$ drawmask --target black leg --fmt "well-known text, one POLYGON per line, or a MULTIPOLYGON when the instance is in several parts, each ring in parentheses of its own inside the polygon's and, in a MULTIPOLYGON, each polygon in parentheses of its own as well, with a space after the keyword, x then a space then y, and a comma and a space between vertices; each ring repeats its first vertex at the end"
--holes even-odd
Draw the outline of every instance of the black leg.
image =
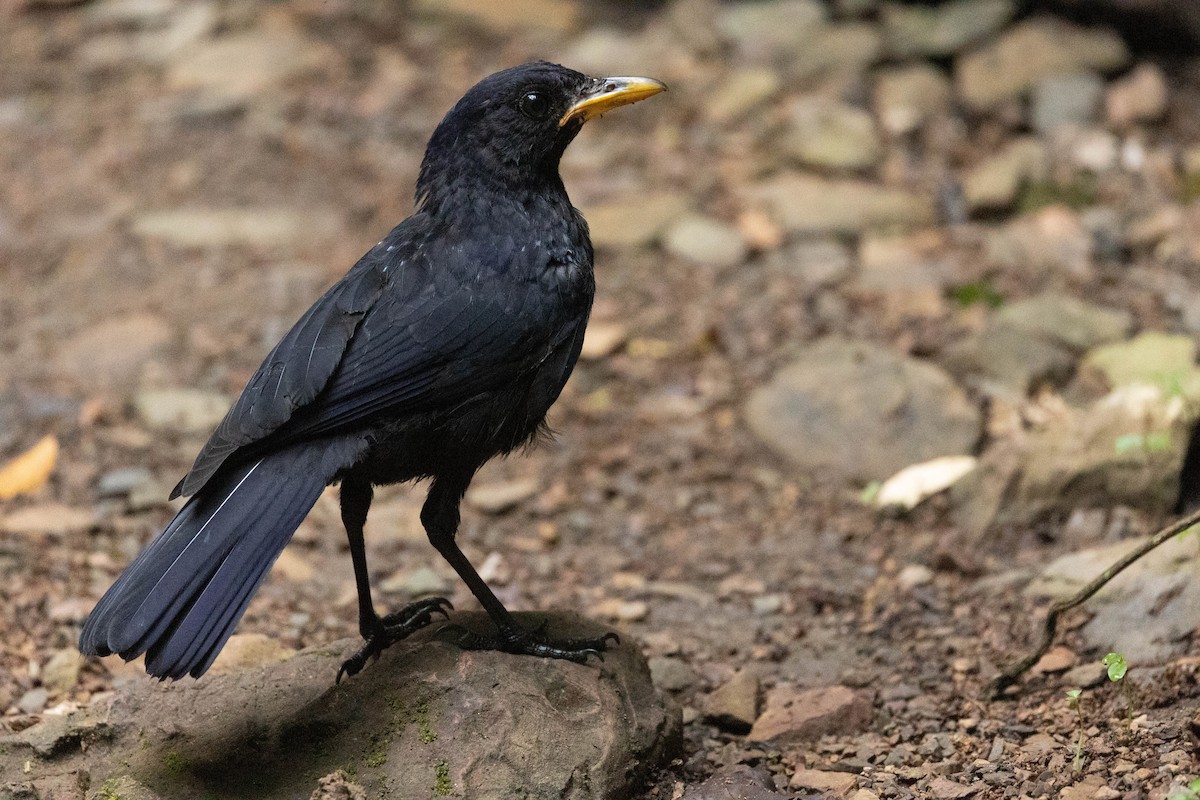
POLYGON ((373 606, 365 551, 364 528, 373 495, 371 483, 347 477, 343 482, 340 493, 342 519, 347 533, 355 575, 358 598, 360 635, 366 640, 364 646, 342 664, 337 676, 338 683, 344 675, 353 676, 360 671, 371 657, 376 657, 388 646, 431 622, 435 613, 445 614, 450 605, 449 601, 439 597, 429 598, 413 603, 396 613, 380 618, 373 606))
POLYGON ((460 520, 459 506, 471 478, 469 473, 465 478, 449 479, 442 477, 435 478, 421 513, 421 520, 432 545, 455 570, 477 599, 497 627, 499 636, 495 639, 480 636, 457 626, 446 626, 458 634, 458 644, 467 649, 496 649, 508 652, 571 660, 583 663, 591 654, 600 658, 610 642, 620 641, 614 632, 596 638, 553 640, 543 636, 540 631, 527 631, 520 626, 482 579, 458 546, 455 539, 460 520))

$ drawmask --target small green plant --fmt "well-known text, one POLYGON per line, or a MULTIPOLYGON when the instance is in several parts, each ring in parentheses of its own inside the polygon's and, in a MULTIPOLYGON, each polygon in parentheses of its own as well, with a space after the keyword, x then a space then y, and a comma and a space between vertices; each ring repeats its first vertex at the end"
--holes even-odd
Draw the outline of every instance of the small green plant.
POLYGON ((1122 654, 1115 652, 1109 652, 1103 659, 1102 663, 1106 667, 1108 678, 1113 682, 1119 682, 1126 674, 1128 667, 1126 660, 1122 654))
POLYGON ((450 777, 448 762, 443 759, 435 763, 435 783, 432 789, 436 795, 443 796, 449 796, 453 790, 453 784, 450 777))
POLYGON ((1068 699, 1068 707, 1076 710, 1077 720, 1077 738, 1074 750, 1073 770, 1077 772, 1083 771, 1083 748, 1086 740, 1085 729, 1082 707, 1082 689, 1076 688, 1065 692, 1068 699))
POLYGON ((1144 435, 1140 434, 1128 434, 1117 437, 1114 443, 1114 447, 1116 455, 1122 455, 1137 451, 1143 451, 1149 453, 1159 453, 1169 451, 1171 444, 1170 435, 1165 432, 1157 432, 1144 435))
POLYGON ((950 299, 962 308, 978 304, 983 304, 990 308, 997 308, 1003 304, 1004 298, 987 279, 980 280, 952 287, 947 292, 950 299))
POLYGON ((1167 800, 1200 800, 1200 778, 1191 780, 1186 786, 1180 788, 1168 795, 1167 800))
POLYGON ((859 497, 860 502, 864 505, 873 505, 882 487, 882 483, 877 480, 868 483, 861 491, 859 497))
POLYGON ((1018 210, 1022 213, 1029 213, 1054 204, 1062 204, 1077 210, 1096 204, 1098 195, 1095 178, 1087 175, 1082 175, 1072 181, 1064 183, 1046 180, 1028 182, 1020 190, 1017 201, 1018 210))

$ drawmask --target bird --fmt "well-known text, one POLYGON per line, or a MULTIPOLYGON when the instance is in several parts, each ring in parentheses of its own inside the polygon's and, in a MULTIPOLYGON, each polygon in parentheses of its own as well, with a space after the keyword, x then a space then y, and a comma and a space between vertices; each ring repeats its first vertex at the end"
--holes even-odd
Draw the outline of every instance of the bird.
POLYGON ((462 498, 480 466, 546 435, 545 417, 578 361, 596 287, 587 221, 572 204, 559 174, 559 159, 588 119, 667 90, 659 80, 641 77, 594 78, 554 63, 532 62, 491 74, 466 92, 432 132, 417 177, 414 213, 394 228, 306 311, 266 357, 170 495, 190 497, 161 533, 144 548, 100 599, 82 626, 78 648, 85 655, 145 656, 146 673, 163 680, 203 676, 222 649, 270 568, 326 487, 337 483, 355 579, 362 646, 339 667, 337 681, 356 674, 385 648, 447 614, 451 607, 445 598, 428 598, 381 617, 373 603, 363 535, 375 486, 428 480, 420 520, 434 549, 455 569, 495 625, 494 636, 449 626, 461 646, 585 662, 616 641, 616 636, 558 640, 520 625, 481 578, 456 542, 462 498))

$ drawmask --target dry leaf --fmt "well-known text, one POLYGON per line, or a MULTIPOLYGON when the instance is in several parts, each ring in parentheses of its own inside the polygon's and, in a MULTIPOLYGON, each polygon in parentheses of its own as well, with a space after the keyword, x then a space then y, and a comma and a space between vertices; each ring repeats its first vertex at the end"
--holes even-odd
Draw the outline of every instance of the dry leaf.
POLYGON ((926 498, 945 490, 976 467, 977 461, 974 456, 944 456, 905 468, 884 482, 875 498, 878 507, 900 506, 906 509, 912 509, 926 498))
POLYGON ((32 493, 44 485, 53 471, 57 458, 59 447, 55 436, 46 436, 24 453, 12 459, 0 469, 0 500, 9 500, 21 495, 32 493))

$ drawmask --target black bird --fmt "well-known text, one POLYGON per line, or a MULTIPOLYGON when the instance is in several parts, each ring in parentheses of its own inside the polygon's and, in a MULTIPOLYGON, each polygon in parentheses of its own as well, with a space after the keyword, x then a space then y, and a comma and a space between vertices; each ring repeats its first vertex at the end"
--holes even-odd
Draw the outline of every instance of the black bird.
POLYGON ((327 485, 340 481, 341 514, 348 536, 358 592, 362 649, 342 665, 337 677, 358 673, 370 657, 446 612, 448 601, 433 597, 381 618, 372 603, 363 536, 374 485, 431 479, 420 517, 432 544, 459 574, 498 627, 494 641, 459 632, 463 645, 581 661, 604 650, 609 638, 557 641, 521 628, 476 572, 455 542, 461 500, 475 472, 490 459, 535 439, 579 356, 594 292, 593 253, 586 223, 569 199, 558 172, 559 159, 587 119, 666 90, 650 78, 592 78, 560 66, 539 61, 493 74, 469 90, 437 127, 427 147, 416 187, 417 211, 396 227, 304 314, 263 363, 171 495, 192 498, 105 593, 83 626, 79 648, 86 654, 120 654, 126 661, 146 652, 146 672, 161 678, 200 677, 216 658, 276 558, 327 485))

